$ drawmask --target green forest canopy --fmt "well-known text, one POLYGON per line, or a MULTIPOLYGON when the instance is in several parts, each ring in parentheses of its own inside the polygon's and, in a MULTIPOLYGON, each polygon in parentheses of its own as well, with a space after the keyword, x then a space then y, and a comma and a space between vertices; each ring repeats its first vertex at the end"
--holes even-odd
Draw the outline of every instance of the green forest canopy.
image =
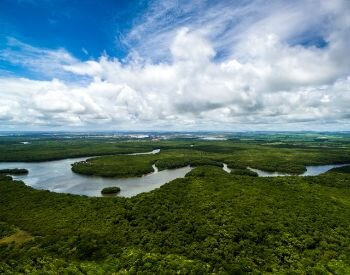
MULTIPOLYGON (((170 141, 168 146, 165 142, 153 145, 163 148, 159 155, 105 157, 115 167, 120 167, 125 158, 137 159, 140 166, 158 161, 159 166, 167 167, 186 164, 190 161, 203 161, 184 178, 172 181, 153 191, 130 198, 117 197, 97 198, 56 193, 33 189, 4 175, 0 175, 0 273, 10 274, 21 273, 56 274, 62 272, 77 274, 110 274, 114 272, 144 273, 212 273, 235 274, 251 272, 260 273, 319 273, 350 274, 350 175, 347 168, 334 169, 325 174, 313 177, 290 177, 262 178, 226 173, 215 163, 224 161, 237 169, 252 161, 257 168, 276 166, 279 160, 283 160, 279 170, 303 167, 307 164, 322 164, 345 161, 349 155, 348 149, 282 148, 254 144, 228 143, 216 142, 200 144, 187 155, 189 149, 173 147, 185 147, 185 143, 170 141)), ((12 155, 7 151, 7 157, 20 157, 21 150, 12 155)), ((44 147, 33 154, 40 157, 40 150, 44 151, 44 147)), ((67 151, 74 150, 68 145, 67 151)), ((77 143, 75 150, 79 150, 77 143)))

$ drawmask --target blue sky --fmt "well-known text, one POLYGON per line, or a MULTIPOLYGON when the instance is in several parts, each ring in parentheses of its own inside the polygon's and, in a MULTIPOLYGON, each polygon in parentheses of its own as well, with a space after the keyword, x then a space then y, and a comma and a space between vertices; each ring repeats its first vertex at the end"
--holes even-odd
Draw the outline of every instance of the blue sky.
MULTIPOLYGON (((81 1, 55 0, 51 1, 41 0, 37 1, 27 0, 18 1, 8 0, 4 0, 0 2, 0 44, 3 49, 7 47, 9 39, 14 38, 22 42, 41 48, 54 49, 63 48, 73 55, 81 60, 96 59, 105 53, 118 58, 122 58, 126 56, 128 52, 127 46, 122 43, 119 38, 130 29, 134 21, 147 7, 147 1, 115 1, 111 0, 101 1, 91 0, 81 1)), ((3 61, 0 64, 1 68, 5 70, 13 71, 24 76, 25 68, 17 68, 3 61)))
POLYGON ((0 127, 5 130, 25 129, 30 130, 100 129, 117 130, 233 130, 349 130, 350 108, 350 58, 348 52, 350 37, 350 2, 345 0, 324 1, 320 0, 272 1, 253 0, 211 1, 197 0, 191 1, 173 0, 127 1, 1 0, 0 5, 0 127))
POLYGON ((58 48, 63 47, 80 59, 85 60, 90 56, 97 59, 104 51, 113 56, 121 57, 125 55, 125 49, 119 45, 117 37, 131 27, 133 20, 142 13, 148 4, 143 1, 115 1, 111 0, 101 1, 92 0, 80 1, 25 1, 4 0, 0 2, 1 38, 2 45, 6 44, 6 37, 14 37, 19 40, 38 47, 49 48, 58 48), (87 49, 88 55, 81 49, 87 49))

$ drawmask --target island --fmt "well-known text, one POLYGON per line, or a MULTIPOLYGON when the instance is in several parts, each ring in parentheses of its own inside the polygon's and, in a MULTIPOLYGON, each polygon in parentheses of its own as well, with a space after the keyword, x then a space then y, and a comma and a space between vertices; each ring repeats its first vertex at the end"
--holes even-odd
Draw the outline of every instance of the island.
POLYGON ((0 169, 0 174, 4 174, 19 175, 28 174, 29 171, 26 169, 18 168, 14 168, 12 169, 0 169))
POLYGON ((107 188, 103 188, 101 191, 101 194, 106 195, 112 194, 116 194, 120 192, 122 190, 118 187, 105 187, 107 188))

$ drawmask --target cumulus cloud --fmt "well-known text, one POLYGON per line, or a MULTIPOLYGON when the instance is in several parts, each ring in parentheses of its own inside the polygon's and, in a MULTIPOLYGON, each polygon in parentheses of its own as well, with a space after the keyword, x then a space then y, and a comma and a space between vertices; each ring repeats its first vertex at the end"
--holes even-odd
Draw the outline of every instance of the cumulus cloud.
MULTIPOLYGON (((142 21, 135 25, 126 38, 131 41, 143 36, 146 45, 142 46, 136 43, 131 55, 125 60, 119 60, 105 55, 96 60, 81 62, 62 49, 54 51, 25 46, 26 57, 23 64, 37 69, 52 68, 77 79, 83 78, 89 81, 67 81, 63 76, 44 81, 4 77, 0 79, 0 124, 9 126, 23 125, 34 127, 42 125, 68 127, 99 127, 117 129, 208 129, 247 130, 348 129, 350 120, 350 59, 348 48, 350 37, 350 8, 348 2, 339 0, 330 2, 311 0, 292 3, 288 1, 273 1, 268 5, 261 6, 262 1, 251 1, 244 5, 230 6, 225 2, 204 7, 202 1, 192 5, 185 5, 177 12, 175 2, 167 3, 165 10, 155 5, 142 21), (325 41, 322 47, 305 42, 316 24, 320 27, 314 30, 325 41), (155 57, 149 52, 158 50, 153 41, 154 37, 165 40, 159 44, 160 54, 155 57), (156 25, 155 31, 144 35, 147 29, 156 25), (172 16, 166 17, 164 12, 170 8, 172 16)), ((10 61, 17 60, 11 50, 0 52, 0 57, 10 61)))

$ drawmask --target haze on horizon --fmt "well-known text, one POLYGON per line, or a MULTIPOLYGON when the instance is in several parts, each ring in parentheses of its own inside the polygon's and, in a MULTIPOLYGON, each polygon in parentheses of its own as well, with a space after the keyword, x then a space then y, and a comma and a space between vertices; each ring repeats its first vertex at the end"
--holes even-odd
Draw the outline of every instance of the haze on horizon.
POLYGON ((257 130, 350 130, 350 1, 342 0, 325 1, 321 0, 272 1, 254 0, 210 1, 199 0, 189 1, 175 0, 129 1, 1 0, 0 5, 0 130, 226 130, 230 131, 257 130))

